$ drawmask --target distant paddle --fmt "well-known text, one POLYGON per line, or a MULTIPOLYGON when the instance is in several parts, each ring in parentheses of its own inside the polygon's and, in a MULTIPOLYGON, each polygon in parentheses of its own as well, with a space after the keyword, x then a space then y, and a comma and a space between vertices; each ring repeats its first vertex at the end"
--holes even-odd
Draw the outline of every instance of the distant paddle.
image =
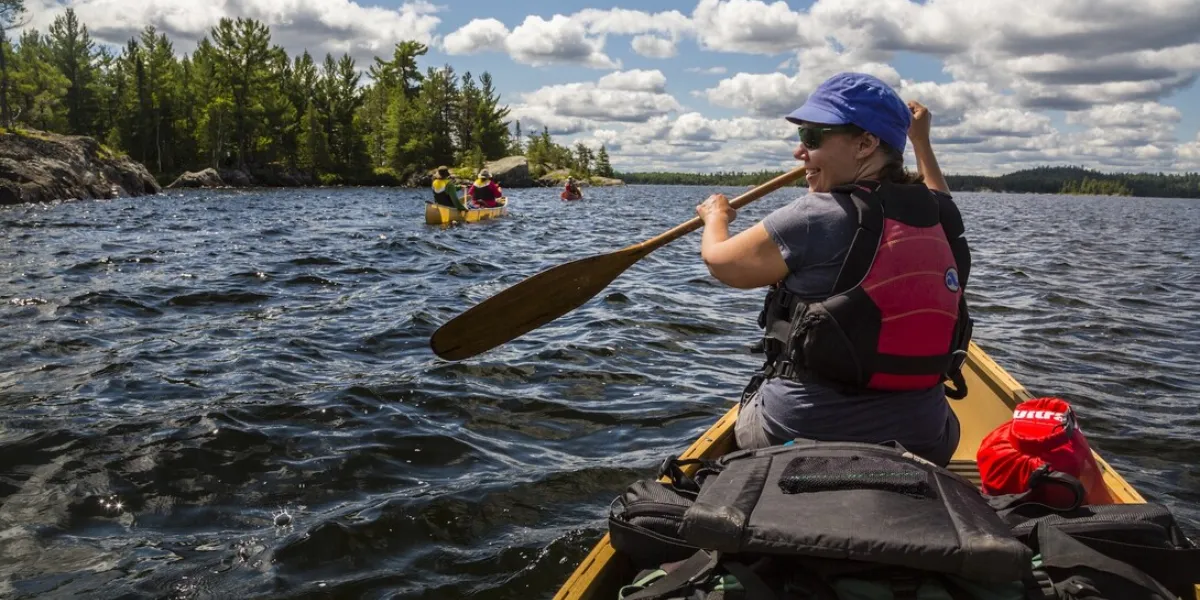
MULTIPOLYGON (((463 360, 499 346, 547 323, 580 306, 595 296, 624 271, 651 252, 702 226, 701 218, 696 217, 651 239, 616 251, 569 262, 538 273, 490 297, 441 326, 431 337, 431 347, 436 355, 447 360, 463 360)), ((776 177, 735 198, 730 204, 734 209, 738 209, 803 176, 806 170, 801 167, 776 177)))

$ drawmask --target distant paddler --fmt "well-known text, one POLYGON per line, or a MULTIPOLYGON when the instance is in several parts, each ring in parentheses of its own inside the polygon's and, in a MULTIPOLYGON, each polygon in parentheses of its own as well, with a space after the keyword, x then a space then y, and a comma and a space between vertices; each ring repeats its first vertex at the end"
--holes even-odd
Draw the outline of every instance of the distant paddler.
POLYGON ((476 181, 467 189, 467 196, 477 205, 484 208, 493 208, 502 206, 501 198, 503 198, 503 193, 499 185, 493 181, 490 172, 486 168, 479 171, 476 181))
POLYGON ((449 168, 446 166, 439 166, 432 183, 432 187, 434 194, 434 201, 438 205, 465 211, 467 207, 463 201, 458 197, 456 187, 453 182, 449 168))
POLYGON ((568 177, 564 189, 560 195, 563 200, 577 200, 582 199, 582 193, 578 185, 572 177, 568 177))

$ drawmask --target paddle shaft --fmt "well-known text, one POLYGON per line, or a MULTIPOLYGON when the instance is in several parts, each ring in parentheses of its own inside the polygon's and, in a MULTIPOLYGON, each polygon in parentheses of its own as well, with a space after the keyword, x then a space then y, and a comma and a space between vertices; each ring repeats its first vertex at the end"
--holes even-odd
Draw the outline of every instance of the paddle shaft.
MULTIPOLYGON (((738 196, 730 202, 730 206, 736 210, 769 194, 803 176, 806 172, 805 167, 799 167, 780 175, 738 196)), ((704 223, 701 217, 697 216, 655 237, 629 247, 639 249, 642 256, 685 235, 702 227, 704 223)))

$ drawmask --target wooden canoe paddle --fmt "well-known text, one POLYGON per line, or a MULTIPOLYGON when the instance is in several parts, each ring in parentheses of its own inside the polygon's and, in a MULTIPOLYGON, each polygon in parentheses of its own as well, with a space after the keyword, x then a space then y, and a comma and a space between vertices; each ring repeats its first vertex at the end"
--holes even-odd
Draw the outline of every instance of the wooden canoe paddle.
MULTIPOLYGON (((702 226, 700 217, 695 217, 649 240, 612 252, 573 261, 545 270, 514 285, 481 302, 439 327, 431 337, 431 347, 436 355, 447 360, 463 360, 499 346, 547 323, 580 306, 595 296, 624 271, 651 252, 702 226)), ((776 177, 740 195, 730 202, 733 209, 738 209, 803 176, 806 169, 800 167, 776 177)))

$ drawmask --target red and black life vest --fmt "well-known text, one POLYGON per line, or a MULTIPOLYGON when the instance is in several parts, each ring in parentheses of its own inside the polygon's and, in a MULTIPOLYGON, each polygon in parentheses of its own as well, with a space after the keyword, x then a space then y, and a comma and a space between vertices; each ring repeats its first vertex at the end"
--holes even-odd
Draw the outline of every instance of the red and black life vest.
POLYGON ((497 192, 497 188, 494 182, 490 181, 485 185, 480 186, 478 180, 471 188, 470 193, 471 197, 477 202, 482 205, 490 207, 496 205, 496 200, 498 196, 497 192))
POLYGON ((848 196, 856 212, 857 230, 829 297, 815 301, 800 299, 780 283, 771 287, 758 322, 764 328, 763 349, 768 359, 757 380, 780 377, 829 383, 848 390, 904 391, 931 388, 949 377, 955 386, 946 393, 956 398, 966 394, 960 373, 972 329, 962 292, 970 269, 970 253, 963 235, 962 219, 952 201, 941 201, 925 186, 862 181, 833 189, 834 195, 848 196))

